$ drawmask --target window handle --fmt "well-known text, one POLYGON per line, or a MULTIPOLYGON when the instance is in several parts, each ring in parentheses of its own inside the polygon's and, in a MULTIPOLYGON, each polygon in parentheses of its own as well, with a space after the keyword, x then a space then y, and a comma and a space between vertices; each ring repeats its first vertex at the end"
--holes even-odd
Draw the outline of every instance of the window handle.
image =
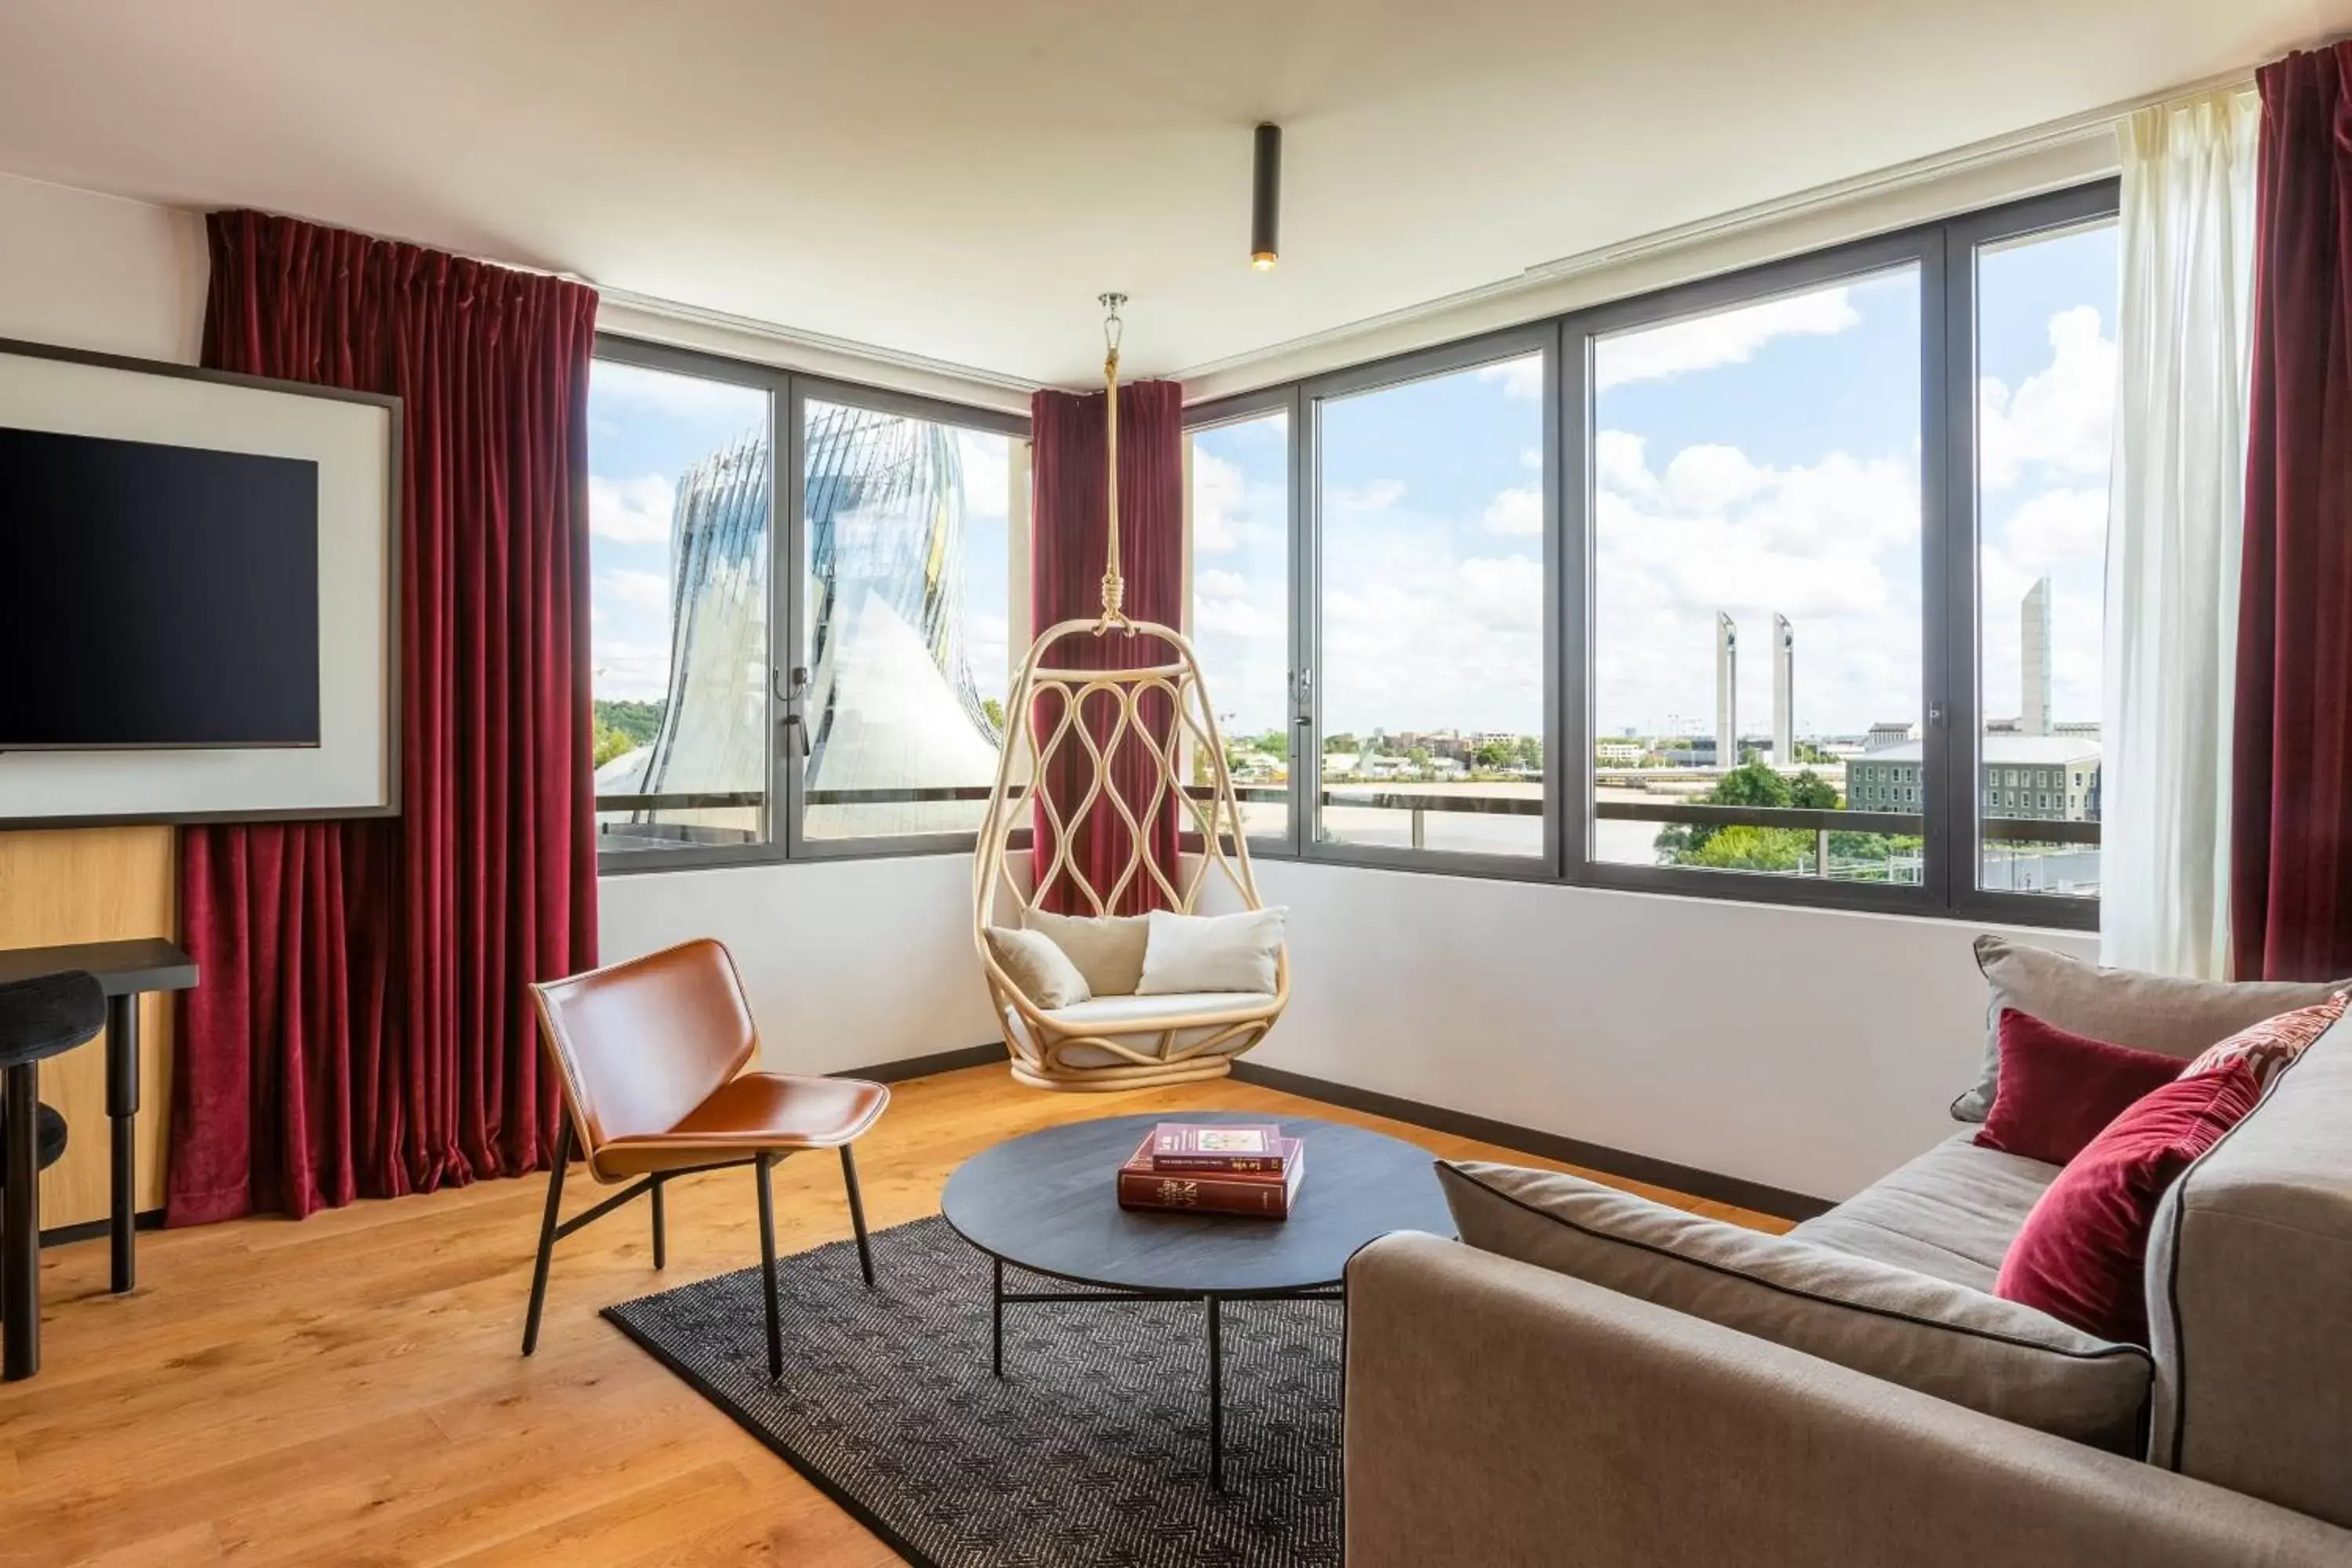
POLYGON ((809 756, 812 749, 808 736, 806 724, 800 714, 795 711, 786 713, 782 722, 785 732, 784 748, 788 756, 796 753, 803 759, 809 756))

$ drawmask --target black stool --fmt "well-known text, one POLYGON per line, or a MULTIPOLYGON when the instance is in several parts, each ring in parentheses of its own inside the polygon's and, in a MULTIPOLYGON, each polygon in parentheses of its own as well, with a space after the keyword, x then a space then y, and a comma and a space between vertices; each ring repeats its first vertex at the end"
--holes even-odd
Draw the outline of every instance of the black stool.
POLYGON ((65 1131, 61 1117, 37 1101, 37 1063, 96 1038, 105 1026, 106 1002, 101 983, 89 973, 68 972, 0 985, 0 1337, 5 1337, 0 1379, 16 1381, 34 1375, 39 1366, 38 1241, 38 1171, 63 1151, 65 1131), (56 1153, 47 1150, 54 1126, 56 1153))

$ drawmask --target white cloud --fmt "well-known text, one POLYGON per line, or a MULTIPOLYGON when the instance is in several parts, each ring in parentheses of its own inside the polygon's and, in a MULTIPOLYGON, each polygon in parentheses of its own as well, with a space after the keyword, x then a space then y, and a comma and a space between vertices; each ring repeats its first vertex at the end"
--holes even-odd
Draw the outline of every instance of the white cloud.
POLYGON ((1246 598, 1250 592, 1250 584, 1239 573, 1219 569, 1211 569, 1195 574, 1193 589, 1197 595, 1227 598, 1246 598))
POLYGON ((1543 501, 1539 489, 1534 487, 1512 487, 1500 491, 1485 510, 1483 521, 1487 531, 1506 535, 1540 535, 1543 524, 1543 501))
POLYGON ((1280 639, 1286 628, 1280 616, 1244 599, 1197 594, 1192 605, 1193 631, 1197 637, 1233 637, 1255 641, 1280 639))
POLYGON ((1239 548, 1242 542, 1241 516, 1245 504, 1246 483, 1241 468, 1234 463, 1194 447, 1192 458, 1191 489, 1191 516, 1193 549, 1201 552, 1226 552, 1239 548))
POLYGON ((1718 444, 1700 444, 1683 448, 1671 458, 1663 476, 1664 491, 1670 505, 1712 513, 1748 500, 1770 480, 1769 473, 1750 462, 1738 447, 1718 444))
POLYGON ((954 431, 962 473, 966 511, 972 517, 1003 519, 1009 511, 1011 437, 996 433, 959 428, 954 431))
POLYGON ((624 616, 650 614, 661 617, 666 625, 669 610, 670 584, 666 574, 630 569, 616 569, 599 574, 592 589, 597 603, 618 609, 624 616))
POLYGON ((2037 574, 2065 563, 2104 563, 2108 517, 2108 498, 2105 489, 2087 488, 2056 488, 2035 494, 2020 504, 2003 530, 2009 554, 2021 570, 2037 574))
POLYGON ((1699 316, 1601 340, 1595 352, 1597 386, 1601 389, 1630 383, 1668 378, 1727 363, 1745 363, 1772 339, 1792 335, 1827 335, 1843 331, 1860 321, 1845 287, 1841 286, 1699 316))
POLYGON ((1540 472, 1544 466, 1544 454, 1540 447, 1530 447, 1522 448, 1519 454, 1519 461, 1524 468, 1540 472))
POLYGON ((633 641, 625 638, 599 637, 592 643, 591 662, 593 693, 601 699, 649 700, 662 697, 667 690, 669 649, 667 641, 653 643, 633 641))
POLYGON ((676 490, 672 480, 656 472, 634 478, 615 479, 591 474, 588 482, 590 531, 593 536, 625 544, 666 543, 670 538, 676 490))
POLYGON ((1983 486, 1995 491, 2017 483, 2028 467, 2038 466, 2058 478, 2103 478, 2108 468, 2116 380, 2116 344, 2103 332, 2098 310, 2083 305, 2054 314, 2047 323, 2052 361, 2012 391, 1997 378, 1984 377, 1979 384, 1979 459, 1983 486))
POLYGON ((670 374, 600 358, 593 363, 591 376, 591 405, 600 410, 617 405, 635 406, 675 417, 740 419, 747 430, 767 414, 767 393, 705 377, 670 374))
POLYGON ((1391 478, 1376 479, 1361 485, 1335 487, 1326 492, 1327 504, 1332 510, 1356 512, 1380 511, 1393 506, 1402 498, 1406 488, 1401 480, 1391 478))
POLYGON ((1528 400, 1539 399, 1543 394, 1544 359, 1540 353, 1482 367, 1475 373, 1480 381, 1502 385, 1506 397, 1528 400))
POLYGON ((1601 490, 1629 497, 1645 497, 1655 492, 1658 483, 1646 466, 1644 437, 1628 432, 1604 429, 1596 434, 1594 450, 1597 484, 1601 490))

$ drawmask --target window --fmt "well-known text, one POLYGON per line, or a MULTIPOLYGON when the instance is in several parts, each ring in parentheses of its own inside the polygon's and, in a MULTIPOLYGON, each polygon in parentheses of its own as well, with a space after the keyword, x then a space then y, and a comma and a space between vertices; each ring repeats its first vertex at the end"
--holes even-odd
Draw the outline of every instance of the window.
MULTIPOLYGON (((1591 710, 1600 726, 1633 726, 1679 766, 1593 790, 1588 850, 1596 863, 1879 884, 1913 880, 1925 823, 1909 819, 1833 832, 1818 816, 1848 805, 1844 763, 1881 721, 1907 731, 1924 718, 1921 268, 1907 258, 1708 308, 1613 313, 1590 339, 1591 710)), ((1924 792, 1920 741, 1885 749, 1901 817, 1916 816, 1924 792)))
MULTIPOLYGON (((2104 565, 2120 255, 2115 224, 2103 221, 1976 241, 1965 259, 1974 268, 1975 479, 1979 592, 1978 742, 1984 768, 2017 756, 2036 786, 2058 786, 2070 773, 2075 791, 2085 791, 2099 764, 2104 565)), ((1990 816, 1979 825, 1975 885, 1987 890, 2053 897, 2096 895, 2100 882, 2096 795, 2034 795, 2036 811, 2076 826, 2063 834, 1990 816)))
POLYGON ((1389 856, 1434 852, 1542 869, 1547 853, 1546 411, 1544 338, 1521 336, 1380 375, 1360 387, 1329 384, 1314 398, 1318 659, 1309 662, 1320 796, 1313 815, 1313 842, 1389 856))
POLYGON ((1320 859, 2086 928, 2096 924, 2102 562, 2116 268, 2111 180, 1587 310, 1519 330, 1329 374, 1193 411, 1191 444, 1197 637, 1248 765, 1263 776, 1287 765, 1287 815, 1271 781, 1252 833, 1320 859), (1276 670, 1287 671, 1288 758, 1276 730, 1276 670), (1286 556, 1269 533, 1294 509, 1286 556), (1263 468, 1242 471, 1248 441, 1261 441, 1263 468))
POLYGON ((592 371, 590 398, 591 625, 599 847, 604 870, 895 848, 953 847, 975 830, 992 777, 1010 668, 1007 574, 1027 468, 1024 419, 815 381, 710 356, 604 338, 592 371))
POLYGON ((591 653, 598 844, 605 855, 752 846, 771 842, 770 556, 775 527, 772 393, 765 386, 602 356, 592 366, 589 398, 590 469, 591 653))
MULTIPOLYGON (((1286 395, 1278 405, 1194 426, 1186 432, 1186 475, 1192 595, 1187 630, 1202 665, 1248 835, 1257 848, 1287 847, 1294 721, 1290 683, 1290 405, 1286 395)), ((1208 784, 1202 758, 1193 758, 1191 775, 1196 787, 1208 784)))
POLYGON ((1008 530, 1016 442, 1012 436, 823 396, 804 400, 803 641, 793 677, 808 733, 803 767, 803 832, 807 840, 903 839, 977 832, 995 775, 1010 680, 1008 530))

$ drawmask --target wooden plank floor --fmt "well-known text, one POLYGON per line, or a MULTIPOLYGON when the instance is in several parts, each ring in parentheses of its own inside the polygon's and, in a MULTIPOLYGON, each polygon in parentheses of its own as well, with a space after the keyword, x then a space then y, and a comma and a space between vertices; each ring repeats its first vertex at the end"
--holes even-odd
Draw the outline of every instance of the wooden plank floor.
MULTIPOLYGON (((270 1218, 142 1237, 140 1290, 109 1297, 104 1241, 52 1249, 44 1256, 44 1373, 29 1383, 0 1386, 0 1563, 110 1565, 530 1563, 671 1565, 772 1563, 826 1568, 896 1563, 896 1557, 782 1462, 594 1315, 605 1304, 751 1263, 759 1256, 750 1173, 732 1170, 674 1182, 669 1192, 669 1268, 652 1272, 646 1205, 634 1205, 559 1246, 540 1353, 526 1362, 517 1352, 544 1178, 350 1207, 298 1224, 270 1218)), ((992 1066, 907 1082, 859 1152, 870 1221, 877 1229, 934 1213, 946 1175, 980 1148, 1055 1121, 1133 1112, 1225 1108, 1350 1121, 1402 1135, 1441 1155, 1516 1159, 1509 1152, 1232 1082, 1115 1095, 1056 1095, 1021 1089, 992 1066)), ((847 1234, 836 1160, 789 1160, 775 1174, 780 1250, 799 1250, 847 1234)), ((1778 1230, 1782 1222, 1652 1191, 1686 1207, 1778 1230)), ((605 1194, 576 1179, 567 1214, 605 1194)))

